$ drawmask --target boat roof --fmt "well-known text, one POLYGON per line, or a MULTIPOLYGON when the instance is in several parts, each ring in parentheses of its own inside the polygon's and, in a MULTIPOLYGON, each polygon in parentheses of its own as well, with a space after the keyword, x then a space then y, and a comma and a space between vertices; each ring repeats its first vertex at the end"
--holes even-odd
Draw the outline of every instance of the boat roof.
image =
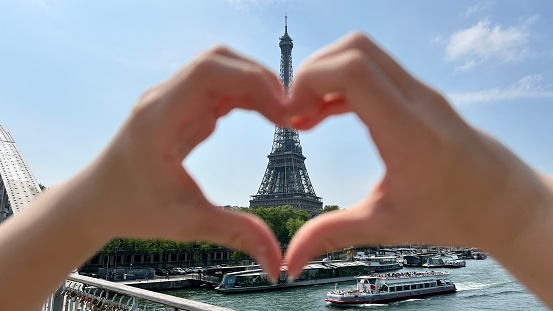
MULTIPOLYGON (((316 269, 328 269, 346 267, 352 267, 365 266, 370 267, 366 262, 356 261, 332 261, 330 262, 311 262, 304 266, 303 270, 316 269)), ((240 271, 228 273, 229 276, 236 275, 246 276, 264 274, 263 269, 254 269, 252 270, 240 271)), ((281 266, 281 271, 286 271, 288 267, 284 266, 281 266)))
POLYGON ((446 277, 450 275, 449 272, 441 271, 427 271, 423 272, 414 272, 396 273, 376 274, 372 274, 361 276, 354 277, 358 280, 371 279, 402 279, 415 278, 432 277, 436 276, 441 277, 446 277))

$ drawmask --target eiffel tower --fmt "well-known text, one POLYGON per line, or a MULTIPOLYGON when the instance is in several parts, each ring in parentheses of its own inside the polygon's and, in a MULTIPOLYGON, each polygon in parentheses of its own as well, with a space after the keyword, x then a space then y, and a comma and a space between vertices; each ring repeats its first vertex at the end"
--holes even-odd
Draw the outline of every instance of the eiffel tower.
MULTIPOLYGON (((304 162, 306 158, 303 154, 297 130, 276 126, 271 153, 268 156, 269 162, 257 194, 251 196, 250 208, 267 207, 275 207, 289 205, 296 209, 305 211, 312 217, 319 214, 322 208, 322 198, 316 195, 312 185, 304 162)), ((285 21, 285 33, 280 39, 281 58, 280 63, 280 81, 288 94, 292 78, 292 51, 293 45, 292 40, 287 31, 287 15, 285 21)))

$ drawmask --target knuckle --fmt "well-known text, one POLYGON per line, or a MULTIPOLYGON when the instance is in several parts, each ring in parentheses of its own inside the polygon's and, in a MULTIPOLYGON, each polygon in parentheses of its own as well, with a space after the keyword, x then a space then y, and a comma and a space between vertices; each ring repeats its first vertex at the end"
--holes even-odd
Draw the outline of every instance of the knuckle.
POLYGON ((243 79, 250 85, 253 85, 258 83, 262 81, 261 76, 263 74, 263 70, 257 66, 245 66, 242 70, 243 79))
POLYGON ((368 62, 366 56, 361 49, 349 49, 346 53, 344 60, 344 65, 343 67, 345 71, 347 78, 352 79, 356 79, 354 80, 365 78, 367 74, 368 70, 368 62))
POLYGON ((228 55, 232 53, 232 51, 227 47, 223 45, 216 45, 207 51, 207 53, 211 54, 222 55, 228 55))
POLYGON ((354 48, 361 48, 366 46, 370 41, 366 34, 360 31, 356 31, 351 33, 347 36, 347 41, 349 45, 350 46, 354 48))
POLYGON ((161 88, 161 85, 157 85, 148 89, 139 97, 138 101, 139 105, 141 103, 147 103, 152 101, 156 99, 157 97, 161 88))
POLYGON ((139 120, 143 121, 150 114, 150 110, 157 105, 155 104, 159 99, 163 90, 163 85, 159 84, 147 90, 138 98, 137 102, 133 108, 132 107, 132 112, 133 120, 139 120))

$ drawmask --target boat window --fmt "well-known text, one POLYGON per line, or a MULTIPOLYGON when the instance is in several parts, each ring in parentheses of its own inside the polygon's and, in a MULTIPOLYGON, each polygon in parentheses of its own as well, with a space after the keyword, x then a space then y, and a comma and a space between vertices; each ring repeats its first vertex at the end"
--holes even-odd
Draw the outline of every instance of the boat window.
POLYGON ((416 288, 417 286, 417 289, 423 288, 423 284, 417 284, 416 288))
POLYGON ((409 290, 409 285, 405 285, 403 288, 403 290, 409 290))
POLYGON ((234 285, 236 278, 236 276, 225 276, 222 281, 222 284, 226 286, 227 287, 232 287, 234 285))
POLYGON ((391 292, 395 292, 396 291, 396 287, 394 286, 390 287, 389 288, 390 293, 391 292))
POLYGON ((415 289, 418 287, 415 285, 411 285, 411 287, 410 285, 411 289, 415 289))
POLYGON ((430 283, 425 283, 424 286, 426 288, 430 287, 430 283))
POLYGON ((236 276, 236 280, 234 282, 234 287, 247 287, 260 286, 269 285, 269 283, 265 274, 253 274, 255 275, 250 275, 236 276))
POLYGON ((308 269, 304 270, 302 274, 296 279, 298 280, 307 280, 324 278, 328 278, 329 274, 329 270, 327 269, 319 268, 321 269, 308 269))

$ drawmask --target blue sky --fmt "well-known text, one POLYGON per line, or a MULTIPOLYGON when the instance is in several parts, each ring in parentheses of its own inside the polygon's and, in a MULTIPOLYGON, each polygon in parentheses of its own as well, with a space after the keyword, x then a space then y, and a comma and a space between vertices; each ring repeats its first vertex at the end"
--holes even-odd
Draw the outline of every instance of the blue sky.
MULTIPOLYGON (((361 1, 212 0, 196 1, 129 1, 4 0, 0 4, 0 122, 13 136, 39 182, 51 186, 70 177, 94 158, 110 140, 144 90, 168 77, 199 52, 216 44, 225 44, 278 72, 280 55, 277 38, 283 34, 284 15, 288 14, 289 35, 294 39, 293 60, 295 68, 314 51, 355 30, 366 32, 413 73, 448 96, 456 110, 472 124, 495 136, 535 168, 548 174, 553 173, 552 121, 553 111, 553 1, 522 0, 470 1, 361 1)), ((235 111, 219 121, 216 131, 207 141, 200 145, 184 163, 214 204, 247 206, 250 195, 256 193, 267 165, 275 127, 253 112, 235 111)), ((383 168, 365 129, 353 115, 332 118, 310 131, 300 133, 307 168, 317 195, 323 197, 324 203, 346 207, 360 200, 382 176, 383 168)))

